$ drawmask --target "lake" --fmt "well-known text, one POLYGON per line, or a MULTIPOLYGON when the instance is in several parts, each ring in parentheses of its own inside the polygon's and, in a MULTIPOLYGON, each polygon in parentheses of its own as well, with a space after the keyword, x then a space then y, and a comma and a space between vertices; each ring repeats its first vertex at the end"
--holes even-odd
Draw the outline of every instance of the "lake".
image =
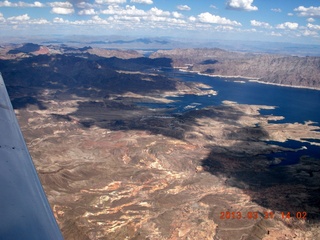
MULTIPOLYGON (((233 101, 242 104, 249 104, 275 106, 277 108, 270 110, 260 110, 260 114, 271 114, 284 117, 284 119, 273 123, 295 123, 293 122, 303 123, 306 121, 314 121, 316 126, 320 126, 320 91, 310 89, 296 88, 264 84, 249 81, 244 79, 211 77, 193 73, 183 72, 176 70, 165 69, 162 71, 172 77, 178 78, 184 81, 200 82, 211 86, 219 94, 206 96, 187 95, 176 97, 168 97, 176 102, 168 104, 142 104, 152 108, 165 107, 170 107, 174 108, 174 113, 180 113, 194 109, 199 109, 208 106, 220 105, 225 100, 233 101), (245 81, 245 83, 235 82, 236 81, 245 81)), ((267 156, 270 158, 279 157, 288 159, 279 164, 294 164, 299 162, 299 158, 303 155, 308 155, 320 159, 320 147, 303 142, 290 140, 283 143, 271 142, 274 144, 284 147, 296 149, 307 147, 307 149, 303 149, 295 152, 274 153, 267 156)), ((319 139, 307 139, 311 142, 319 142, 319 139)))
POLYGON ((180 100, 181 106, 178 102, 176 104, 179 110, 183 109, 185 104, 189 105, 194 102, 202 104, 201 107, 212 105, 220 105, 225 100, 234 101, 241 104, 252 104, 274 106, 277 108, 273 110, 261 110, 261 114, 271 114, 286 117, 282 120, 276 122, 279 123, 292 123, 296 122, 303 123, 308 120, 317 122, 316 126, 320 126, 320 91, 311 89, 295 88, 250 82, 244 79, 211 77, 174 70, 174 76, 185 81, 201 82, 211 86, 214 90, 218 92, 218 96, 201 96, 187 95, 173 99, 180 100), (237 80, 245 81, 245 83, 233 82, 237 80))

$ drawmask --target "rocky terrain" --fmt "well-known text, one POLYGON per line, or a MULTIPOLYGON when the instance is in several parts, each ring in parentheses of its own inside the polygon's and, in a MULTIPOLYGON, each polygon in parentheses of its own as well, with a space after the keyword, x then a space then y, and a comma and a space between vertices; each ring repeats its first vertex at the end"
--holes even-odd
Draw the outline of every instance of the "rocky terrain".
POLYGON ((87 46, 81 48, 77 47, 71 47, 64 44, 56 45, 42 45, 31 43, 25 43, 23 44, 7 44, 0 46, 0 59, 11 59, 26 58, 41 55, 51 55, 62 54, 66 55, 71 54, 69 55, 82 54, 90 54, 102 57, 115 57, 123 59, 135 58, 142 57, 142 55, 136 51, 132 50, 121 50, 115 49, 109 50, 102 48, 94 48, 87 46))
POLYGON ((303 57, 283 55, 267 54, 261 54, 234 52, 231 52, 219 49, 204 49, 186 49, 160 50, 154 53, 150 57, 152 58, 165 57, 173 60, 172 65, 176 68, 180 68, 189 71, 193 71, 209 75, 228 76, 240 76, 248 78, 258 79, 260 81, 268 83, 292 86, 316 88, 320 89, 320 57, 303 57))
MULTIPOLYGON (((31 55, 15 60, 0 60, 0 70, 5 81, 24 136, 52 208, 65 239, 253 239, 319 239, 320 201, 319 195, 320 168, 319 159, 303 156, 298 164, 286 166, 274 165, 279 159, 269 159, 268 154, 278 152, 288 152, 297 151, 266 143, 266 141, 282 142, 288 139, 303 141, 309 138, 320 139, 320 129, 310 122, 300 123, 275 123, 283 116, 261 115, 259 110, 275 108, 271 106, 247 105, 224 100, 223 105, 188 111, 182 114, 173 114, 170 108, 146 108, 140 103, 169 103, 173 100, 166 97, 188 94, 216 94, 215 90, 203 84, 182 81, 169 77, 156 69, 169 67, 176 62, 168 58, 142 58, 128 59, 100 57, 92 53, 77 53, 70 54, 31 55)), ((209 59, 207 64, 215 64, 209 59)))

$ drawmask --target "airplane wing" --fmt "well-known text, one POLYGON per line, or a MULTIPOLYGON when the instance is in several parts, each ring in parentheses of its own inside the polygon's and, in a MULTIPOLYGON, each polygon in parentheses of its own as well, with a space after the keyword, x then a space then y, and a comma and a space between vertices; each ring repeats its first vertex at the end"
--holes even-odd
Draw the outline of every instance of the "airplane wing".
POLYGON ((26 145, 8 95, 1 73, 0 74, 0 240, 16 240, 20 239, 41 240, 58 240, 63 238, 41 184, 26 145))

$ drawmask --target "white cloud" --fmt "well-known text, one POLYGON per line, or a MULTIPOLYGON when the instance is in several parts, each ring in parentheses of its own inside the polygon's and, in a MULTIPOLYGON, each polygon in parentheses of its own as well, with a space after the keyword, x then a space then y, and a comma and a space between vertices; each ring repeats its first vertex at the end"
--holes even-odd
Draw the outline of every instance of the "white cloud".
POLYGON ((237 10, 250 11, 257 11, 258 9, 257 7, 252 5, 254 0, 228 0, 227 5, 227 9, 237 10))
POLYGON ((69 2, 51 2, 47 4, 51 7, 69 8, 73 8, 73 5, 69 2))
POLYGON ((219 25, 220 26, 216 26, 215 29, 219 31, 230 31, 235 29, 231 26, 219 25))
POLYGON ((53 19, 53 22, 56 23, 65 23, 65 20, 62 18, 57 17, 53 19))
POLYGON ((141 18, 136 16, 132 16, 120 15, 115 15, 113 18, 113 20, 121 20, 133 22, 140 22, 141 20, 141 18))
POLYGON ((208 23, 219 24, 228 25, 241 26, 241 23, 234 21, 232 21, 223 17, 217 16, 218 15, 213 15, 208 12, 206 12, 198 15, 198 18, 200 22, 204 23, 208 23))
POLYGON ((29 20, 31 18, 27 15, 29 14, 25 14, 23 15, 15 16, 7 18, 8 21, 11 22, 24 22, 29 20))
POLYGON ((183 18, 183 15, 180 13, 176 12, 172 12, 173 17, 178 18, 183 18))
POLYGON ((320 30, 320 25, 316 25, 309 23, 308 22, 307 26, 309 29, 316 30, 320 30))
POLYGON ((283 34, 272 31, 271 34, 271 36, 274 36, 281 37, 282 35, 283 34))
POLYGON ((316 36, 319 34, 315 31, 312 31, 307 29, 307 31, 306 29, 303 33, 304 36, 316 36))
POLYGON ((45 24, 49 24, 51 23, 47 20, 43 18, 39 18, 41 19, 33 19, 29 21, 28 20, 28 24, 40 24, 38 25, 42 24, 40 25, 45 24))
POLYGON ((126 0, 95 0, 96 3, 101 4, 121 4, 126 3, 126 0))
POLYGON ((0 2, 0 7, 45 7, 45 5, 43 3, 36 1, 33 3, 29 3, 18 1, 20 2, 14 3, 13 3, 9 1, 5 0, 6 1, 0 2))
POLYGON ((286 15, 290 16, 294 16, 294 14, 293 13, 289 13, 286 15))
MULTIPOLYGON (((107 9, 100 11, 101 14, 111 15, 108 20, 122 26, 128 27, 128 21, 135 22, 147 22, 150 28, 160 28, 165 29, 165 28, 174 26, 177 27, 187 24, 185 20, 182 20, 183 16, 181 13, 175 12, 170 13, 170 12, 154 7, 147 11, 139 9, 134 6, 127 5, 124 7, 117 5, 109 5, 107 9), (166 24, 160 25, 160 22, 165 22, 166 24)), ((146 24, 145 23, 139 27, 145 28, 146 24)), ((129 25, 133 28, 134 26, 129 25)), ((139 25, 135 25, 136 27, 139 25)))
POLYGON ((51 7, 52 7, 51 13, 65 15, 74 13, 73 5, 69 2, 51 2, 47 4, 51 7))
POLYGON ((37 1, 35 3, 34 1, 34 6, 37 7, 42 7, 46 6, 42 3, 37 1))
POLYGON ((192 16, 191 16, 188 18, 190 22, 195 22, 197 20, 196 17, 192 16))
POLYGON ((93 8, 89 9, 80 10, 78 13, 80 15, 96 15, 97 14, 93 8))
POLYGON ((279 24, 275 27, 278 29, 287 29, 294 30, 298 28, 299 27, 298 23, 288 22, 284 22, 286 23, 279 24))
POLYGON ((218 9, 216 6, 211 4, 210 7, 210 8, 217 9, 218 9))
POLYGON ((5 19, 2 13, 0 13, 0 22, 5 22, 5 19))
POLYGON ((8 1, 2 1, 4 2, 0 2, 0 7, 14 7, 14 5, 18 6, 16 4, 17 3, 13 4, 15 3, 12 3, 8 1))
POLYGON ((99 16, 94 16, 93 15, 92 20, 94 23, 95 24, 109 24, 108 21, 105 20, 100 18, 99 16))
POLYGON ((271 28, 270 24, 265 22, 255 21, 257 20, 251 20, 250 22, 252 26, 256 27, 271 28))
POLYGON ((161 10, 161 9, 156 8, 158 7, 154 7, 150 9, 149 12, 150 13, 157 16, 169 16, 170 14, 170 12, 161 10))
POLYGON ((315 7, 313 6, 309 7, 299 6, 299 7, 294 9, 294 11, 298 12, 298 16, 305 17, 311 17, 320 18, 320 7, 315 7))
POLYGON ((272 8, 271 11, 280 13, 281 12, 283 11, 279 8, 272 8))
POLYGON ((192 9, 187 5, 178 5, 177 8, 178 10, 185 11, 189 11, 192 9))
POLYGON ((91 4, 87 2, 80 2, 76 4, 77 9, 78 8, 81 8, 88 9, 96 7, 97 4, 91 4))
POLYGON ((52 8, 51 13, 65 15, 74 13, 74 9, 72 8, 71 8, 56 7, 52 8))
POLYGON ((153 4, 153 1, 151 0, 131 0, 130 2, 134 3, 149 4, 153 4))
POLYGON ((102 14, 113 15, 129 15, 144 16, 148 14, 143 10, 139 9, 138 9, 134 6, 130 6, 128 5, 124 8, 117 6, 115 6, 111 5, 107 7, 109 8, 101 11, 102 14))
POLYGON ((310 22, 315 22, 315 19, 313 18, 308 18, 307 21, 310 22))

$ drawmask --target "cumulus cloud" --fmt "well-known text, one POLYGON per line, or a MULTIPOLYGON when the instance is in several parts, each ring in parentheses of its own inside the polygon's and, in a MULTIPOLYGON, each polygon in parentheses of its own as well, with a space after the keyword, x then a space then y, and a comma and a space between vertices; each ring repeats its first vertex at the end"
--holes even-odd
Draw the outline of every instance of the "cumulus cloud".
POLYGON ((50 24, 50 22, 46 19, 42 18, 36 19, 31 19, 28 14, 18 15, 19 16, 14 16, 7 18, 7 20, 4 19, 2 14, 0 12, 0 22, 3 21, 3 22, 5 21, 9 24, 18 26, 19 25, 32 24, 41 25, 46 24, 50 24))
POLYGON ((187 5, 178 5, 177 8, 178 10, 185 11, 189 11, 192 9, 187 5))
POLYGON ((215 30, 222 31, 230 31, 235 29, 231 26, 221 25, 218 26, 217 27, 216 25, 215 30))
POLYGON ((89 9, 80 10, 78 13, 80 15, 96 15, 97 14, 93 8, 89 9))
POLYGON ((188 18, 190 22, 195 22, 197 20, 196 17, 192 16, 191 16, 188 18))
POLYGON ((272 8, 271 11, 280 13, 281 12, 283 11, 279 8, 272 8))
POLYGON ((35 3, 34 1, 34 6, 37 7, 44 7, 45 5, 40 2, 36 1, 35 3))
POLYGON ((30 19, 31 18, 27 15, 29 14, 25 14, 23 15, 15 16, 7 18, 8 21, 11 22, 24 22, 30 19))
POLYGON ((177 18, 181 18, 184 16, 180 13, 176 12, 172 12, 173 17, 177 18))
POLYGON ((281 37, 282 35, 283 34, 272 31, 271 34, 271 36, 274 36, 281 37))
POLYGON ((309 29, 316 30, 320 30, 320 25, 316 25, 309 23, 308 22, 307 26, 309 29))
POLYGON ((252 26, 256 27, 271 28, 270 24, 265 22, 255 21, 257 20, 251 20, 250 22, 252 26))
POLYGON ((316 36, 319 34, 315 31, 313 31, 306 29, 308 30, 305 30, 302 34, 305 36, 316 36))
POLYGON ((200 22, 204 23, 208 23, 219 24, 228 25, 241 26, 241 23, 227 19, 226 18, 215 15, 210 14, 209 12, 205 12, 198 15, 198 18, 200 22))
POLYGON ((153 4, 153 1, 151 0, 131 0, 130 2, 134 3, 147 4, 153 4))
POLYGON ((148 22, 149 26, 153 27, 156 25, 157 27, 164 28, 175 25, 176 27, 182 24, 186 24, 186 21, 182 19, 183 17, 182 13, 174 12, 170 13, 169 11, 165 11, 156 7, 154 7, 147 11, 139 9, 134 6, 127 5, 124 7, 117 5, 109 5, 107 9, 99 11, 102 14, 110 15, 108 20, 116 22, 118 24, 125 24, 121 20, 134 22, 138 22, 143 21, 148 22), (161 22, 165 22, 169 24, 161 26, 157 23, 161 22))
POLYGON ((170 12, 161 10, 161 9, 156 8, 158 7, 154 7, 150 9, 149 12, 149 13, 153 14, 157 16, 169 16, 170 14, 170 12))
POLYGON ((287 29, 294 30, 298 28, 299 27, 298 23, 290 22, 284 22, 286 23, 279 24, 275 27, 278 29, 287 29))
POLYGON ((315 19, 313 18, 308 18, 307 21, 310 22, 315 22, 315 19))
POLYGON ((96 3, 101 4, 121 4, 126 3, 126 0, 95 0, 96 3))
POLYGON ((33 19, 29 21, 28 20, 28 24, 35 24, 40 25, 45 24, 49 24, 51 23, 47 20, 43 18, 39 18, 41 19, 33 19))
POLYGON ((298 12, 298 16, 305 17, 311 17, 320 18, 320 7, 315 7, 313 6, 309 7, 299 6, 299 7, 294 9, 295 12, 298 12))
POLYGON ((94 16, 93 15, 92 20, 95 24, 109 24, 109 22, 107 20, 103 19, 98 16, 94 16))
POLYGON ((65 20, 62 18, 57 17, 53 19, 53 22, 56 23, 65 23, 65 20))
POLYGON ((13 3, 9 1, 5 0, 5 1, 0 2, 0 7, 45 7, 45 4, 44 4, 40 2, 36 1, 33 3, 29 3, 18 1, 20 2, 14 3, 13 3))
POLYGON ((93 4, 86 2, 80 2, 76 4, 76 7, 79 8, 90 9, 95 7, 95 4, 93 4))
POLYGON ((258 9, 257 7, 252 5, 254 0, 228 0, 227 5, 227 9, 237 10, 244 11, 257 11, 258 9))
POLYGON ((51 7, 52 7, 51 13, 65 15, 74 13, 74 9, 72 4, 69 2, 52 2, 47 4, 51 7))
POLYGON ((2 13, 0 13, 0 22, 5 22, 5 19, 2 13))
POLYGON ((141 18, 136 16, 130 16, 116 15, 111 19, 116 20, 121 20, 133 22, 140 22, 141 20, 141 18))
POLYGON ((101 11, 102 14, 113 15, 131 15, 142 16, 147 15, 147 14, 144 10, 138 9, 134 6, 130 6, 128 5, 124 8, 117 6, 110 5, 107 9, 101 11))
POLYGON ((74 13, 74 9, 72 8, 71 8, 56 7, 52 8, 51 13, 65 15, 74 13))
POLYGON ((69 2, 52 2, 47 4, 51 7, 56 7, 67 8, 71 8, 74 6, 69 2))

